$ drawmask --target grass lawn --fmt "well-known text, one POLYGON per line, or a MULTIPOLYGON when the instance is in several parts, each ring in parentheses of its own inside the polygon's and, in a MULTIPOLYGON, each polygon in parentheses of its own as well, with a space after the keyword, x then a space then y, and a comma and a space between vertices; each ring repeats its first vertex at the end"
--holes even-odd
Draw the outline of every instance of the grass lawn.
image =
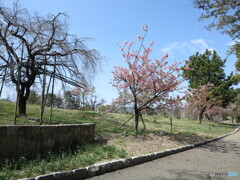
MULTIPOLYGON (((84 112, 76 110, 58 109, 53 109, 53 117, 52 124, 65 124, 88 123, 96 123, 96 143, 92 145, 86 145, 79 147, 73 151, 63 151, 57 154, 49 153, 43 156, 36 155, 33 159, 27 160, 24 158, 12 162, 8 161, 1 165, 0 170, 0 176, 6 177, 6 179, 13 179, 29 177, 33 177, 41 174, 45 174, 54 171, 69 170, 94 164, 95 162, 106 161, 110 159, 114 159, 128 157, 152 152, 161 151, 165 149, 178 147, 211 138, 228 133, 234 130, 237 126, 230 124, 224 124, 205 121, 200 124, 196 121, 181 119, 177 119, 173 118, 173 134, 170 134, 170 118, 161 117, 143 116, 148 129, 140 134, 136 134, 133 129, 133 119, 129 121, 126 125, 119 130, 119 127, 132 115, 126 114, 90 112, 84 112)), ((0 125, 13 124, 13 119, 15 104, 10 102, 0 101, 0 125)), ((28 116, 33 119, 39 119, 40 109, 39 105, 28 105, 27 110, 28 116)), ((38 122, 26 120, 27 119, 17 119, 17 124, 38 124, 38 122)), ((49 108, 45 108, 44 123, 47 124, 49 117, 49 108)), ((140 129, 143 130, 143 126, 140 121, 140 129)))

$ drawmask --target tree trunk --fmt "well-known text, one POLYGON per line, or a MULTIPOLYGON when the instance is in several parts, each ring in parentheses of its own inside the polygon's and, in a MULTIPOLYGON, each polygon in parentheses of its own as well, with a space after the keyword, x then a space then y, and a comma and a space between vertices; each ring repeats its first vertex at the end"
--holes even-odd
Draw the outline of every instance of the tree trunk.
POLYGON ((203 114, 206 108, 206 106, 205 106, 201 108, 200 109, 200 110, 198 114, 198 120, 200 124, 201 124, 203 116, 203 114))
POLYGON ((27 117, 26 110, 26 108, 27 100, 30 94, 30 87, 21 86, 20 89, 19 98, 19 102, 18 107, 19 111, 17 116, 20 117, 27 117))
POLYGON ((140 111, 139 113, 137 102, 138 102, 137 99, 135 91, 134 92, 131 88, 134 98, 134 115, 135 117, 134 122, 134 126, 135 132, 138 132, 138 126, 140 111))
POLYGON ((210 121, 212 121, 212 118, 206 114, 205 113, 205 117, 210 121))
POLYGON ((27 99, 23 96, 19 96, 19 102, 18 109, 19 107, 19 112, 17 116, 19 117, 23 116, 27 117, 26 112, 26 107, 27 99))
POLYGON ((139 114, 139 112, 136 108, 134 112, 135 119, 134 123, 135 121, 134 127, 136 133, 138 130, 139 114))
POLYGON ((235 116, 231 115, 231 120, 233 124, 234 122, 234 117, 235 116))
POLYGON ((198 120, 201 125, 202 119, 202 114, 199 113, 198 116, 198 120))

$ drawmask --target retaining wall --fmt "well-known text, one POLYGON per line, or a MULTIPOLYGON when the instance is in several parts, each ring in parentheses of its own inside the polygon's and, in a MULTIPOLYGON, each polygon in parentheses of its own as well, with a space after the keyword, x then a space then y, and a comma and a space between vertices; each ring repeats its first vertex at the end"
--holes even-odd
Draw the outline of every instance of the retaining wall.
POLYGON ((0 126, 0 160, 14 157, 22 155, 30 155, 28 154, 39 152, 39 153, 46 152, 50 150, 57 150, 67 146, 71 146, 78 145, 85 143, 89 143, 94 141, 95 131, 95 124, 90 123, 86 124, 79 124, 57 125, 28 125, 24 126, 20 125, 12 126, 0 126))

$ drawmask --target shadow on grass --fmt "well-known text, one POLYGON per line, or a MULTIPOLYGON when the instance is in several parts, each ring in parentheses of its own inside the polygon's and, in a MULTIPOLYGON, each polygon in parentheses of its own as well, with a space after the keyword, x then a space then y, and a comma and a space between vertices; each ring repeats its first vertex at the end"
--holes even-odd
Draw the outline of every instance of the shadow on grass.
POLYGON ((96 134, 94 142, 94 144, 105 145, 107 145, 108 141, 107 139, 102 136, 98 134, 96 134))
MULTIPOLYGON (((112 132, 117 133, 122 131, 117 131, 120 126, 122 126, 125 121, 125 118, 122 123, 114 118, 116 117, 111 117, 105 118, 107 117, 100 117, 103 115, 97 114, 89 113, 87 114, 80 114, 83 116, 78 118, 80 119, 70 119, 72 118, 67 119, 55 120, 54 119, 53 124, 60 124, 58 123, 65 124, 73 124, 90 123, 95 123, 96 125, 96 131, 101 132, 99 131, 104 131, 110 133, 112 132), (89 117, 85 117, 88 115, 89 115, 89 117), (98 119, 94 119, 97 117, 98 117, 98 119), (115 119, 110 119, 113 118, 115 119)), ((121 129, 127 128, 128 129, 132 127, 132 126, 127 123, 121 129)), ((127 118, 126 119, 127 121, 127 118)))
POLYGON ((237 124, 231 123, 225 123, 219 122, 221 123, 217 123, 219 124, 223 127, 226 127, 229 128, 227 127, 231 128, 236 127, 237 129, 238 125, 237 124))
POLYGON ((62 150, 58 152, 50 152, 43 154, 36 153, 31 156, 33 157, 21 157, 13 159, 3 160, 0 164, 0 176, 3 174, 4 179, 12 179, 13 175, 15 180, 16 179, 27 177, 33 177, 37 175, 45 174, 49 172, 63 171, 70 170, 91 165, 95 163, 104 159, 108 159, 116 157, 118 158, 122 158, 126 157, 126 152, 123 150, 119 150, 112 146, 93 143, 94 144, 86 144, 79 146, 75 149, 70 149, 62 150))
MULTIPOLYGON (((96 125, 95 129, 96 135, 96 142, 102 144, 106 144, 108 140, 109 139, 115 136, 119 136, 123 135, 125 136, 129 134, 134 134, 133 125, 132 125, 129 123, 125 124, 121 129, 119 129, 127 119, 127 118, 123 120, 119 121, 120 120, 116 120, 116 117, 109 117, 107 118, 103 117, 99 117, 102 115, 98 114, 93 114, 94 118, 92 116, 87 119, 81 119, 81 117, 78 119, 64 119, 60 121, 58 121, 54 120, 52 124, 60 124, 58 123, 65 124, 74 124, 91 123, 95 123, 96 125), (94 119, 95 116, 98 119, 94 119)), ((91 113, 88 115, 92 115, 91 113)))
POLYGON ((0 160, 0 166, 3 166, 6 162, 13 165, 16 164, 20 165, 28 162, 29 161, 33 161, 50 160, 61 157, 63 155, 71 156, 75 154, 75 153, 79 151, 83 152, 87 151, 86 148, 88 146, 94 145, 93 144, 87 143, 86 144, 69 146, 58 148, 60 149, 54 149, 44 152, 35 152, 23 155, 17 156, 13 158, 9 158, 3 159, 0 160))
POLYGON ((170 140, 184 144, 191 144, 203 141, 207 139, 211 139, 208 137, 206 137, 200 136, 194 133, 183 132, 179 132, 174 134, 166 133, 164 134, 170 137, 170 140))

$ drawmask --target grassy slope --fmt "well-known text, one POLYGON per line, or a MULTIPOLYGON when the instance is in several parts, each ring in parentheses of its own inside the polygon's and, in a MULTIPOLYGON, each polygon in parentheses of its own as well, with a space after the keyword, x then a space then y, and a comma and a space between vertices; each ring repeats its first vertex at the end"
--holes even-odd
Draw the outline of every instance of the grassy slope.
MULTIPOLYGON (((96 123, 96 135, 99 141, 110 144, 113 146, 103 145, 99 146, 97 144, 91 147, 84 148, 82 147, 73 153, 69 153, 63 152, 57 155, 50 155, 43 158, 35 158, 34 160, 28 161, 21 160, 12 164, 8 163, 4 164, 0 170, 0 176, 4 176, 8 178, 12 177, 16 178, 31 177, 53 171, 72 169, 92 164, 98 161, 126 156, 125 149, 128 154, 127 156, 137 155, 133 153, 136 148, 133 144, 138 144, 142 142, 134 132, 133 129, 133 120, 130 120, 122 129, 118 129, 131 115, 127 114, 107 113, 107 114, 96 112, 83 112, 75 110, 57 109, 53 109, 53 124, 90 123, 96 123)), ((187 144, 218 136, 232 131, 235 127, 229 124, 224 124, 209 122, 204 122, 200 125, 197 121, 173 119, 173 134, 170 136, 170 125, 169 118, 160 117, 144 116, 145 121, 147 128, 147 132, 144 132, 140 137, 154 137, 160 132, 165 134, 159 138, 165 139, 169 145, 162 146, 162 148, 156 149, 159 151, 168 148, 174 147, 177 145, 171 145, 171 142, 175 142, 179 145, 187 144)), ((0 101, 0 125, 13 124, 13 119, 15 104, 8 102, 0 101)), ((39 119, 40 106, 36 105, 28 105, 27 107, 28 117, 35 119, 39 119)), ((31 122, 25 119, 17 119, 17 124, 39 124, 33 121, 31 122)), ((45 123, 48 122, 49 114, 49 108, 46 108, 44 118, 45 123)), ((143 128, 142 123, 140 123, 140 129, 143 128)), ((141 144, 138 148, 145 148, 141 144)), ((152 143, 159 143, 159 139, 156 141, 152 143)))
MULTIPOLYGON (((117 129, 132 115, 126 114, 109 113, 89 112, 84 112, 76 110, 62 109, 53 109, 53 117, 52 124, 65 124, 88 123, 96 123, 96 131, 98 136, 106 137, 118 135, 127 135, 131 134, 134 135, 133 126, 133 120, 130 120, 121 130, 117 129)), ((231 131, 234 127, 229 124, 223 124, 211 122, 203 122, 203 124, 199 124, 198 122, 190 120, 181 120, 173 118, 173 135, 183 135, 185 134, 211 138, 231 131)), ((170 122, 169 118, 160 117, 144 116, 144 119, 149 133, 150 132, 157 132, 161 131, 166 133, 170 133, 170 122)), ((15 104, 10 102, 0 101, 0 125, 8 125, 13 124, 13 120, 15 104)), ((27 105, 27 112, 29 117, 33 119, 39 119, 40 115, 40 107, 37 105, 27 105)), ((38 122, 31 121, 31 122, 25 119, 17 118, 17 124, 38 124, 38 122)), ((49 108, 45 108, 44 123, 47 124, 49 117, 49 108)), ((141 121, 140 123, 140 129, 143 128, 141 121)))

